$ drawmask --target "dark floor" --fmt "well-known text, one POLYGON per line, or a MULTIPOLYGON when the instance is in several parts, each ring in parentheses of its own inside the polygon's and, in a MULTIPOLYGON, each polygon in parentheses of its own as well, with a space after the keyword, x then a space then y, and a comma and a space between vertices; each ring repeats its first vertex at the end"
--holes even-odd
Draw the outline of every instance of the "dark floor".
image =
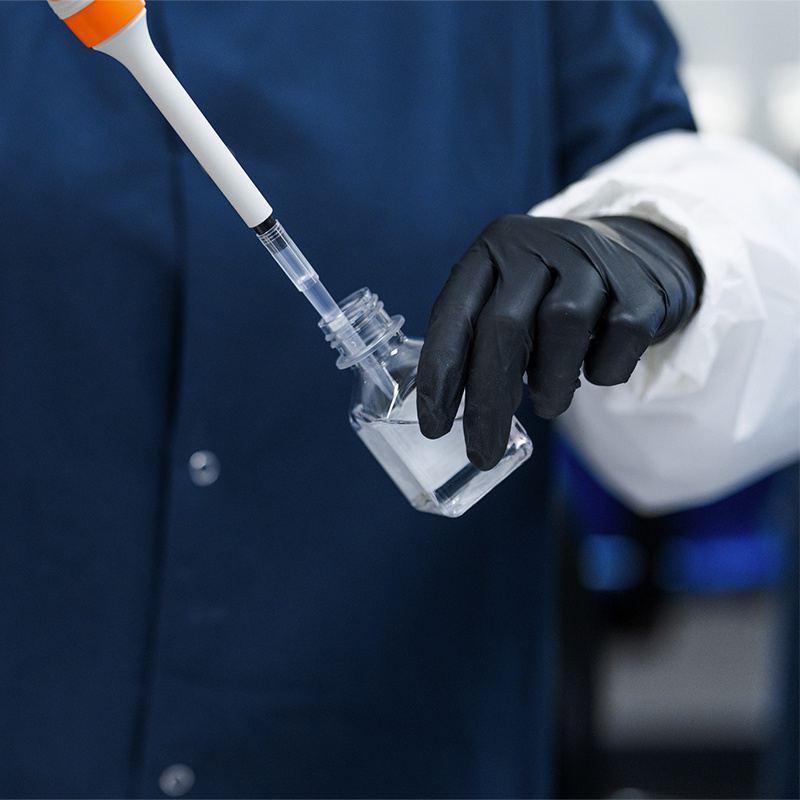
MULTIPOLYGON (((646 625, 616 627, 596 626, 597 617, 589 617, 589 624, 570 631, 567 638, 581 641, 589 667, 574 657, 563 678, 569 690, 562 700, 563 744, 559 796, 565 798, 665 798, 672 800, 757 798, 765 796, 764 748, 774 727, 776 633, 774 600, 767 592, 738 596, 670 597, 646 625)), ((573 640, 572 653, 580 652, 573 640)))
POLYGON ((621 748, 607 749, 598 753, 598 758, 604 765, 599 792, 600 796, 608 798, 679 798, 683 800, 706 799, 743 800, 760 796, 759 777, 761 763, 758 752, 754 748, 673 747, 669 748, 621 748))

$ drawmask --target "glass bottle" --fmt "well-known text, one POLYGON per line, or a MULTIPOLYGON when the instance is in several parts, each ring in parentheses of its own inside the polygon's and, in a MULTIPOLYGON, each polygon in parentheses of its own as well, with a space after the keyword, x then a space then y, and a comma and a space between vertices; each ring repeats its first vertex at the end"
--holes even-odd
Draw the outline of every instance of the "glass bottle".
POLYGON ((422 340, 405 337, 402 331, 403 316, 389 317, 378 297, 366 287, 347 297, 339 306, 363 344, 354 352, 323 319, 319 323, 332 347, 341 351, 336 365, 341 369, 353 368, 356 379, 349 412, 351 425, 363 442, 411 504, 418 510, 450 517, 460 516, 518 467, 532 454, 533 446, 529 437, 517 420, 513 419, 507 450, 499 463, 489 471, 480 471, 467 458, 463 428, 463 398, 451 431, 440 439, 430 440, 420 433, 416 409, 416 374, 422 340))

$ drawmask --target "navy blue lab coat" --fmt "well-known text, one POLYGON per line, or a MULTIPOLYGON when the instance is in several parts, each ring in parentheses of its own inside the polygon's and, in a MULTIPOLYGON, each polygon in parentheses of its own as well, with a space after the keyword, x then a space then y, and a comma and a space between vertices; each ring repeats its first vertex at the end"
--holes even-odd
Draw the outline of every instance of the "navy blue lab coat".
MULTIPOLYGON (((414 512, 349 428, 346 415, 353 378, 336 370, 313 313, 119 63, 82 46, 44 3, 2 2, 0 10, 0 792, 3 797, 161 797, 157 779, 170 764, 187 764, 196 776, 188 797, 529 797, 552 792, 554 663, 554 542, 548 514, 548 429, 520 410, 537 448, 535 457, 465 516, 454 521, 414 512), (217 456, 219 475, 191 473, 190 457, 201 450, 217 456)), ((676 43, 651 3, 417 3, 149 2, 147 15, 154 42, 258 187, 337 299, 367 284, 419 336, 451 265, 487 223, 502 213, 525 211, 634 140, 693 122, 675 75, 676 43)))

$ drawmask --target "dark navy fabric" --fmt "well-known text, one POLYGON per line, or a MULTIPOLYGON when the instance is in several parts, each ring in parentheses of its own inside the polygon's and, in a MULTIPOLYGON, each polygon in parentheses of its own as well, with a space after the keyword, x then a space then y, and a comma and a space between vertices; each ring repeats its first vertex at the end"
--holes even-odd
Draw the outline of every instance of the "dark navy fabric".
MULTIPOLYGON (((533 459, 465 516, 451 521, 413 511, 346 423, 351 376, 337 371, 312 312, 119 64, 80 45, 44 3, 2 2, 0 10, 0 795, 7 797, 156 797, 160 772, 176 762, 192 767, 196 797, 531 797, 551 794, 552 703, 556 689, 554 541, 548 514, 548 430, 521 410, 537 449, 533 459), (199 449, 213 451, 222 467, 218 480, 203 487, 190 481, 188 458, 199 449)), ((366 284, 406 320, 406 333, 423 334, 430 307, 454 260, 494 216, 524 210, 646 134, 693 124, 674 72, 676 44, 651 3, 471 3, 149 2, 148 19, 158 47, 338 299, 366 284)))

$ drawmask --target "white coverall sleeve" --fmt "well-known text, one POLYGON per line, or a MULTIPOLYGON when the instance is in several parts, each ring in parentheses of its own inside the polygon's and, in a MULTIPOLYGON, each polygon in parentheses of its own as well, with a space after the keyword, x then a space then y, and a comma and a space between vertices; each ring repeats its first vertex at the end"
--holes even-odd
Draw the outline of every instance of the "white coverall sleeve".
POLYGON ((582 219, 604 215, 630 215, 653 222, 689 244, 706 274, 700 307, 686 328, 647 350, 626 385, 598 387, 583 380, 569 410, 559 419, 561 430, 602 485, 638 514, 659 514, 713 502, 796 460, 800 451, 800 176, 777 158, 744 141, 685 132, 669 132, 635 144, 528 213, 533 215, 582 219))

